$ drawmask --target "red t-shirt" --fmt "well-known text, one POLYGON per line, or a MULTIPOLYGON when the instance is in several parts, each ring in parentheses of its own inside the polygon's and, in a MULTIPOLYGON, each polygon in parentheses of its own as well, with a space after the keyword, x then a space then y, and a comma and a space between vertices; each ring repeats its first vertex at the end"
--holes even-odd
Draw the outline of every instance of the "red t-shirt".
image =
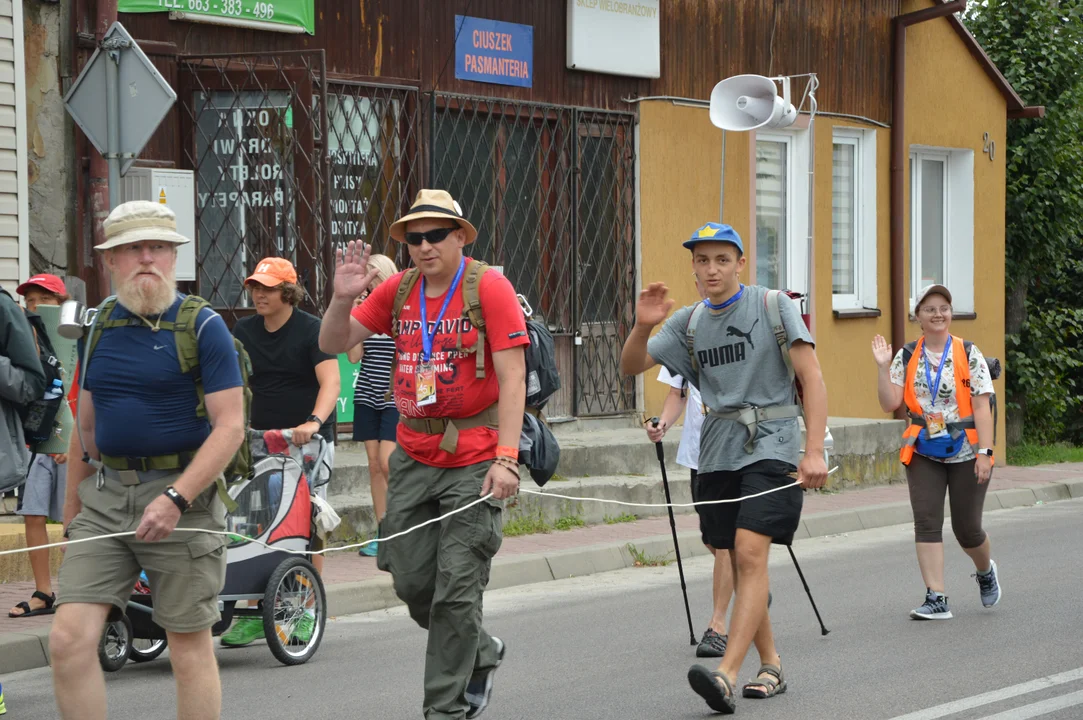
MULTIPOLYGON (((485 379, 476 378, 476 353, 457 352, 458 334, 462 329, 462 348, 472 347, 477 342, 477 331, 463 316, 462 284, 456 288, 433 340, 432 362, 436 372, 436 403, 417 407, 415 392, 416 367, 422 352, 419 303, 421 282, 416 283, 400 312, 393 385, 396 407, 403 417, 463 418, 475 415, 499 400, 499 386, 492 359, 492 352, 529 344, 524 316, 511 283, 499 272, 489 271, 482 276, 479 291, 486 331, 484 353, 485 379)), ((449 454, 440 449, 441 436, 416 432, 399 423, 396 440, 406 453, 419 462, 438 467, 463 467, 494 458, 498 435, 495 429, 481 427, 460 431, 456 454, 449 454)), ((362 304, 353 309, 352 316, 373 333, 390 335, 394 299, 404 273, 399 273, 377 287, 362 304)), ((434 323, 446 296, 426 299, 427 320, 434 323)))

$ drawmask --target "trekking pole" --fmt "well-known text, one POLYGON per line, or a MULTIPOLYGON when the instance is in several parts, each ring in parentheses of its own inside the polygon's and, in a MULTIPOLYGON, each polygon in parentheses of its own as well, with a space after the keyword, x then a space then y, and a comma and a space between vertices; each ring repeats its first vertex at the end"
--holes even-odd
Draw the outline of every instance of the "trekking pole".
MULTIPOLYGON (((661 467, 663 486, 665 494, 678 567, 690 635, 690 645, 697 645, 691 617, 683 566, 680 553, 670 492, 665 464, 663 444, 659 441, 655 443, 657 456, 661 467)), ((649 420, 656 429, 659 424, 659 417, 654 417, 649 420)))
POLYGON ((809 587, 802 572, 791 546, 787 545, 789 552, 801 581, 812 605, 813 609, 821 628, 822 636, 826 636, 830 631, 825 627, 812 595, 809 587))

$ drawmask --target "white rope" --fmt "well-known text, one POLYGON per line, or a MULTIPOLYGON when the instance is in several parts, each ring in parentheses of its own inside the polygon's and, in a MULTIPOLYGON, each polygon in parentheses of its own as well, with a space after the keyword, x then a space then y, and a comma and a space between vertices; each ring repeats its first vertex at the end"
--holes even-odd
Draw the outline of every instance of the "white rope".
MULTIPOLYGON (((234 532, 195 528, 175 528, 174 532, 193 532, 242 539, 269 549, 294 555, 309 556, 357 549, 371 544, 386 542, 406 535, 428 525, 436 523, 490 499, 494 496, 490 493, 461 507, 392 535, 343 546, 313 551, 289 549, 271 545, 256 539, 234 532)), ((589 497, 578 497, 536 490, 520 489, 520 493, 574 501, 590 501, 632 507, 657 508, 684 508, 718 504, 735 503, 760 497, 800 485, 799 480, 791 483, 754 494, 737 498, 680 503, 640 503, 589 497)), ((36 546, 32 548, 22 548, 0 551, 0 557, 33 551, 64 547, 89 542, 124 537, 136 536, 134 530, 36 546)), ((829 474, 834 473, 837 467, 830 470, 829 474)))

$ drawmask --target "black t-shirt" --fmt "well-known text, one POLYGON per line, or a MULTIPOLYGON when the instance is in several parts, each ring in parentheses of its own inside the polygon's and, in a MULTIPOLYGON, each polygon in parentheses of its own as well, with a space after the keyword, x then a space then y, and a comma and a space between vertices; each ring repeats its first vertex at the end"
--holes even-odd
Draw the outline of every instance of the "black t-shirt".
MULTIPOLYGON (((251 359, 252 367, 250 386, 252 392, 251 425, 255 430, 289 429, 304 423, 313 412, 320 388, 315 368, 319 363, 337 358, 320 350, 318 344, 320 321, 314 316, 295 308, 289 320, 275 332, 267 332, 262 316, 254 315, 241 319, 235 325, 234 334, 243 344, 251 359)), ((318 431, 329 443, 335 440, 335 411, 318 431)))

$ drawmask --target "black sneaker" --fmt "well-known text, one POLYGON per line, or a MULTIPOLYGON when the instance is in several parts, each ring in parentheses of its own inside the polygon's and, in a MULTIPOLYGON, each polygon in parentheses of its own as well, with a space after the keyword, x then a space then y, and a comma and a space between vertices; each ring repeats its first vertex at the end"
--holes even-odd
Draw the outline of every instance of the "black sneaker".
POLYGON ((720 658, 724 657, 728 641, 728 635, 720 635, 711 628, 707 628, 696 650, 696 656, 703 658, 707 657, 716 658, 720 658))
POLYGON ((926 599, 922 606, 911 611, 910 618, 918 620, 945 620, 953 617, 948 606, 947 600, 947 596, 935 593, 931 590, 927 590, 926 599))
POLYGON ((469 682, 465 692, 466 699, 469 704, 470 708, 466 715, 467 719, 479 717, 486 708, 491 698, 493 683, 493 679, 496 670, 502 662, 506 649, 505 644, 498 638, 494 636, 493 641, 499 644, 497 665, 484 671, 477 672, 469 682))

